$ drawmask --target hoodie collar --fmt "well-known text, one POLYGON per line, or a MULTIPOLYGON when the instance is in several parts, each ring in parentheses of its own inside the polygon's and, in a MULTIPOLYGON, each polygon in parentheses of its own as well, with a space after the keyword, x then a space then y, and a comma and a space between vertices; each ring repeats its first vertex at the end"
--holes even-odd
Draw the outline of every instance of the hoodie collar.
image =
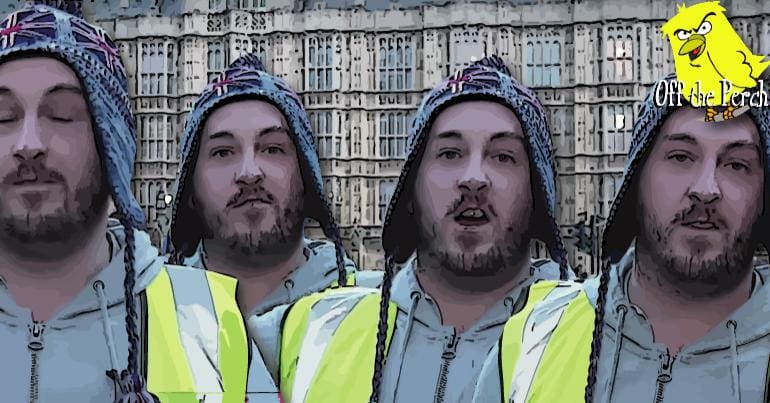
MULTIPOLYGON (((274 290, 255 307, 250 310, 246 317, 250 317, 254 315, 260 315, 280 305, 289 303, 304 295, 323 290, 327 288, 334 282, 338 280, 335 245, 331 242, 325 241, 315 241, 305 238, 304 245, 305 262, 287 274, 282 281, 279 287, 274 290)), ((196 254, 184 261, 185 265, 217 271, 206 266, 205 252, 200 244, 196 254)), ((349 274, 355 271, 355 264, 345 255, 345 267, 349 274)))
MULTIPOLYGON (((729 349, 731 345, 731 338, 735 336, 737 345, 748 344, 770 334, 770 322, 762 315, 757 315, 758 312, 764 312, 766 306, 770 306, 770 288, 765 286, 770 274, 770 267, 762 265, 754 267, 753 274, 754 278, 752 292, 749 300, 731 315, 726 318, 695 343, 686 347, 680 352, 680 356, 696 355, 713 351, 729 349), (737 325, 734 331, 727 325, 732 321, 737 325)), ((627 309, 621 330, 625 338, 631 339, 635 343, 646 349, 665 351, 665 347, 654 342, 652 328, 641 308, 631 303, 628 295, 628 287, 635 258, 635 249, 632 245, 617 265, 612 265, 606 305, 604 323, 613 329, 617 329, 621 310, 624 305, 627 309)))
MULTIPOLYGON (((109 219, 106 235, 111 247, 111 257, 109 263, 91 279, 87 283, 73 301, 62 307, 48 323, 51 327, 66 327, 69 321, 86 314, 99 311, 100 305, 94 286, 96 282, 101 281, 104 285, 104 294, 108 307, 119 304, 124 302, 124 290, 123 286, 125 277, 124 255, 125 249, 125 234, 123 226, 117 220, 109 219)), ((156 248, 152 246, 148 233, 134 229, 136 281, 133 294, 139 294, 149 285, 159 272, 163 262, 159 256, 156 248)), ((31 315, 29 309, 18 306, 4 287, 0 287, 0 312, 4 311, 22 321, 29 322, 31 315)))
MULTIPOLYGON (((391 301, 395 303, 401 311, 410 312, 413 304, 417 304, 413 315, 415 320, 433 329, 449 329, 449 326, 442 325, 439 310, 433 298, 425 292, 419 283, 416 274, 417 259, 411 259, 407 264, 399 269, 393 281, 391 301)), ((537 264, 533 261, 530 266, 531 276, 519 286, 514 288, 508 295, 497 302, 484 314, 478 322, 469 328, 466 332, 479 332, 505 323, 514 312, 515 308, 519 306, 519 300, 522 295, 522 290, 538 280, 559 280, 559 265, 552 261, 542 264, 537 264)))

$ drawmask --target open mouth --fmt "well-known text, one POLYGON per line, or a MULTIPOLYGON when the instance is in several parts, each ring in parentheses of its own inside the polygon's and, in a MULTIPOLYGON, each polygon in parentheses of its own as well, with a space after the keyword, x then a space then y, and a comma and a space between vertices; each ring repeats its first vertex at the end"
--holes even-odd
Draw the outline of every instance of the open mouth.
POLYGON ((479 208, 467 208, 459 214, 455 216, 455 221, 459 224, 465 226, 476 226, 483 225, 489 222, 489 219, 485 211, 479 208))
POLYGON ((689 52, 688 55, 691 61, 692 61, 699 57, 702 53, 705 47, 705 44, 702 44, 689 52))

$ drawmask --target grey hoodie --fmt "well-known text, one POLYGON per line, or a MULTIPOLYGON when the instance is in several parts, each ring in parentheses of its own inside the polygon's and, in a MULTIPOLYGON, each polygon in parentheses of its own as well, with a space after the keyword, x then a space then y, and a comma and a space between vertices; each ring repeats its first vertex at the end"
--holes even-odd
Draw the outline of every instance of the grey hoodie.
MULTIPOLYGON (((767 266, 755 267, 752 296, 745 304, 695 343, 685 348, 675 357, 670 357, 665 346, 654 341, 652 329, 643 312, 629 301, 627 289, 634 258, 633 247, 612 269, 605 310, 603 337, 594 402, 651 403, 704 402, 725 403, 754 403, 765 402, 768 383, 768 364, 770 357, 770 287, 765 286, 770 270, 767 266), (628 308, 622 322, 618 313, 622 305, 628 308), (614 378, 613 386, 610 391, 610 380, 614 378), (621 338, 616 331, 620 327, 621 338)), ((485 364, 474 403, 501 402, 500 388, 498 352, 496 347, 485 364)), ((595 307, 597 298, 599 277, 585 282, 585 289, 595 307)))
MULTIPOLYGON (((63 307, 47 322, 39 338, 42 348, 38 351, 36 363, 32 362, 32 350, 28 347, 33 340, 32 333, 34 326, 30 310, 16 304, 4 283, 0 282, 0 358, 2 365, 0 379, 1 401, 10 403, 29 402, 31 388, 38 388, 38 402, 84 402, 102 403, 114 401, 115 388, 112 381, 105 373, 112 368, 110 360, 110 349, 117 355, 119 371, 126 367, 128 347, 124 318, 125 312, 123 283, 125 275, 123 259, 125 240, 123 228, 117 221, 110 219, 107 236, 113 248, 110 263, 92 279, 72 302, 63 307), (93 286, 96 281, 104 282, 104 298, 108 307, 108 318, 100 311, 100 297, 93 286), (110 346, 104 332, 105 319, 112 329, 114 345, 110 346), (33 377, 33 366, 36 366, 37 378, 33 377)), ((137 277, 134 291, 137 295, 145 290, 159 272, 163 262, 146 233, 135 230, 135 266, 137 277)))
MULTIPOLYGON (((400 270, 394 279, 391 299, 398 307, 395 329, 387 356, 380 403, 470 402, 474 390, 476 377, 489 350, 498 339, 505 323, 515 309, 521 305, 518 301, 523 287, 518 287, 495 305, 472 327, 459 335, 453 327, 443 325, 438 308, 430 296, 424 292, 417 280, 413 264, 400 270)), ((283 306, 262 317, 249 321, 248 326, 274 379, 278 379, 278 368, 281 322, 288 306, 283 306)), ((559 265, 550 261, 533 263, 532 277, 526 284, 537 279, 559 279, 559 265)), ((363 291, 360 297, 370 294, 363 291)))

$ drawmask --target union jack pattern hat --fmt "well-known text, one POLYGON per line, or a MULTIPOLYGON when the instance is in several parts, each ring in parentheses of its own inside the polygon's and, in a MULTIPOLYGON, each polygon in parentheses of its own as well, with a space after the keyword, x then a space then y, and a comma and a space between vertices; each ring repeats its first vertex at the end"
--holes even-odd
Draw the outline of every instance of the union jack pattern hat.
POLYGON ((0 23, 0 61, 6 61, 13 57, 31 54, 55 57, 69 65, 75 72, 82 83, 94 122, 96 141, 116 208, 124 216, 137 228, 144 228, 145 222, 143 211, 133 196, 131 185, 136 148, 135 137, 135 125, 128 94, 126 72, 115 45, 102 28, 89 24, 82 19, 55 8, 40 4, 29 4, 6 16, 0 23))
POLYGON ((170 236, 174 253, 182 257, 189 257, 194 253, 202 238, 202 227, 196 212, 185 206, 185 200, 189 198, 190 184, 199 147, 200 131, 208 116, 217 108, 229 102, 245 99, 262 99, 276 106, 284 115, 290 127, 291 135, 296 147, 304 183, 305 195, 306 216, 319 222, 328 238, 339 244, 339 232, 328 204, 324 196, 323 183, 319 161, 315 147, 315 138, 301 100, 294 90, 282 79, 266 72, 263 65, 255 54, 247 54, 234 61, 228 68, 205 87, 189 115, 180 143, 180 167, 176 185, 176 190, 170 236))
POLYGON ((568 270, 565 253, 556 219, 555 164, 552 153, 552 145, 544 108, 533 91, 512 78, 510 71, 499 57, 490 55, 453 74, 433 88, 424 98, 418 110, 409 135, 408 146, 408 155, 389 206, 383 229, 383 245, 386 255, 391 256, 398 262, 404 262, 414 253, 417 243, 414 219, 407 211, 407 206, 413 197, 411 190, 414 172, 419 166, 423 146, 432 122, 441 111, 450 105, 469 100, 488 99, 506 106, 516 114, 529 141, 528 148, 531 165, 535 174, 532 178, 535 201, 535 210, 538 214, 534 221, 534 235, 546 244, 552 259, 560 264, 564 273, 568 270))

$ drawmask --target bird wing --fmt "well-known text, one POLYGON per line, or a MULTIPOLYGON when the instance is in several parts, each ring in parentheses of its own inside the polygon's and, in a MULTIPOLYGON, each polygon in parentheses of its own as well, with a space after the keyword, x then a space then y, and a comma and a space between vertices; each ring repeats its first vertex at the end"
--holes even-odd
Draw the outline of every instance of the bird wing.
POLYGON ((717 56, 713 57, 708 52, 708 57, 718 74, 722 77, 728 80, 735 86, 743 88, 752 88, 757 85, 757 81, 752 77, 759 74, 754 72, 749 59, 754 55, 741 50, 733 52, 726 52, 717 56))

